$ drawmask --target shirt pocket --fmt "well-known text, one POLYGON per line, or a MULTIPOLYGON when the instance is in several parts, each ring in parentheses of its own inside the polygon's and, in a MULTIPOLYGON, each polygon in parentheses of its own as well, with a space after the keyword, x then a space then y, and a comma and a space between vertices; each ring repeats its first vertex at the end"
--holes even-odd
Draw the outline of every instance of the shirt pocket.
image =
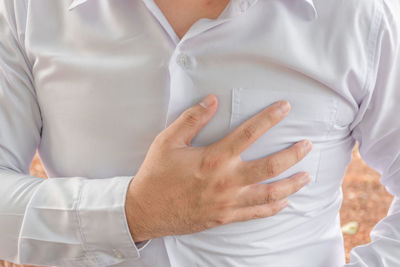
POLYGON ((230 121, 230 127, 232 130, 249 119, 254 115, 275 102, 282 100, 286 100, 290 102, 291 106, 291 111, 283 120, 265 133, 241 154, 242 160, 247 161, 265 157, 286 148, 303 139, 308 139, 312 141, 313 145, 312 151, 303 159, 276 177, 264 181, 261 183, 267 183, 288 177, 298 172, 307 171, 310 175, 312 179, 312 183, 316 183, 318 174, 320 157, 322 149, 329 146, 329 134, 335 124, 338 102, 336 98, 325 94, 324 92, 318 93, 279 91, 264 89, 232 88, 232 109, 230 121))

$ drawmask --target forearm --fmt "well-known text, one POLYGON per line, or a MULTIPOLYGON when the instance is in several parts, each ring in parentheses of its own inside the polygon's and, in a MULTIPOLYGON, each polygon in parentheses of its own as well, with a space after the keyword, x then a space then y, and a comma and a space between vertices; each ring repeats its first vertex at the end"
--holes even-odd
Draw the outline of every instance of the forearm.
POLYGON ((121 254, 125 258, 134 258, 139 257, 139 253, 130 235, 124 213, 125 201, 125 194, 132 177, 117 177, 105 179, 89 179, 81 177, 74 177, 47 179, 43 179, 22 174, 3 168, 0 172, 0 192, 2 199, 0 206, 0 259, 23 264, 70 266, 96 261, 99 266, 121 262, 121 254))

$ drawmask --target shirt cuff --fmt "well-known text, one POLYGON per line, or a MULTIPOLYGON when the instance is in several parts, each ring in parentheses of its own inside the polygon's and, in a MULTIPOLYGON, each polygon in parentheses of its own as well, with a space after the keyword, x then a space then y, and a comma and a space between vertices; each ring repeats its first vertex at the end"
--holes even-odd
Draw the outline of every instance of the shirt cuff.
MULTIPOLYGON (((129 230, 125 213, 125 208, 126 194, 130 183, 133 177, 128 177, 123 176, 109 179, 97 179, 93 180, 89 179, 85 180, 80 196, 78 210, 78 218, 82 237, 84 241, 85 254, 88 259, 96 263, 96 266, 100 266, 116 264, 128 259, 135 259, 140 257, 139 249, 133 240, 129 230)), ((149 243, 149 239, 146 244, 141 245, 141 250, 149 243)))

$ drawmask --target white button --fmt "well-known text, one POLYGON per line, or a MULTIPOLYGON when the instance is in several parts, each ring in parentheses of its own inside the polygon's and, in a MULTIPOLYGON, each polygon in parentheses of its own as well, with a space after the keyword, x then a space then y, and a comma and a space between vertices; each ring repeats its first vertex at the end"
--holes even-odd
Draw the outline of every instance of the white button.
POLYGON ((189 59, 187 55, 182 53, 178 55, 176 59, 178 65, 184 68, 188 68, 189 66, 189 59))
POLYGON ((124 258, 123 254, 119 251, 117 249, 113 249, 114 254, 117 258, 122 259, 124 258))

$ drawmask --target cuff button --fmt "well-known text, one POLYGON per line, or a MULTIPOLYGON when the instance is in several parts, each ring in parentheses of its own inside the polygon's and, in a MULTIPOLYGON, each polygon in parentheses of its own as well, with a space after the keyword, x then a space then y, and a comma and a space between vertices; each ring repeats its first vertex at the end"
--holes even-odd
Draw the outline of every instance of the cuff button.
POLYGON ((124 257, 124 256, 120 251, 116 249, 112 249, 113 252, 116 258, 117 257, 119 259, 123 259, 124 257))

